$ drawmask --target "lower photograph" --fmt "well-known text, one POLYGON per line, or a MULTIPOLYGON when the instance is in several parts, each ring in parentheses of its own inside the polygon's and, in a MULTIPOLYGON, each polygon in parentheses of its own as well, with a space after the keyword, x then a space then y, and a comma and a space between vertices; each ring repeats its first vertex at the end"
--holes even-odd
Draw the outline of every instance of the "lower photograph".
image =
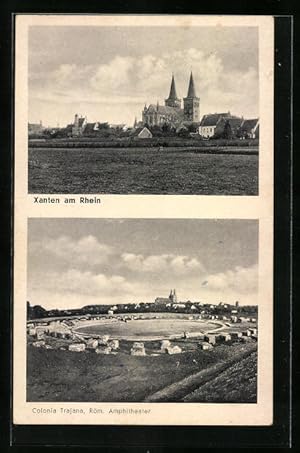
POLYGON ((97 403, 101 402, 132 403, 150 402, 205 403, 257 403, 258 277, 258 220, 204 219, 160 219, 30 218, 28 223, 27 294, 27 352, 26 401, 37 403, 97 403))

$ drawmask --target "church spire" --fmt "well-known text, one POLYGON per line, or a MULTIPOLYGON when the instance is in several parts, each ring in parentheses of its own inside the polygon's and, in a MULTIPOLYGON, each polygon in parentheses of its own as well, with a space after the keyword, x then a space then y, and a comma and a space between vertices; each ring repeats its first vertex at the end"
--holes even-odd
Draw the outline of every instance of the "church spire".
POLYGON ((172 77, 170 89, 169 96, 165 101, 165 105, 169 107, 177 108, 181 108, 181 101, 177 96, 176 87, 175 83, 174 74, 172 74, 172 77))
POLYGON ((189 98, 193 98, 197 97, 196 94, 194 83, 194 81, 192 71, 191 71, 189 83, 188 92, 187 97, 189 98))
POLYGON ((173 73, 172 75, 171 86, 170 88, 169 99, 175 100, 178 99, 176 91, 176 89, 174 75, 173 73))
POLYGON ((194 82, 192 71, 191 71, 188 90, 187 96, 184 100, 184 117, 185 121, 194 122, 199 122, 200 110, 200 100, 201 99, 196 96, 196 92, 194 82))

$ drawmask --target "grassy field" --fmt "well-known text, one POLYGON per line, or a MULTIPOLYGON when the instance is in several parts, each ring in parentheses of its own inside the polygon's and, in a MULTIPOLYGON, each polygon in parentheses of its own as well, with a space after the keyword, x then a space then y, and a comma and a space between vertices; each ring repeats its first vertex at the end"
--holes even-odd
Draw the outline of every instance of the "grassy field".
POLYGON ((184 331, 190 333, 197 332, 204 333, 214 329, 218 326, 213 322, 171 318, 166 319, 162 319, 150 320, 144 320, 132 321, 125 323, 121 321, 109 322, 102 322, 104 321, 92 322, 88 321, 85 325, 77 327, 75 332, 90 334, 90 335, 97 334, 109 334, 111 338, 126 338, 137 339, 135 340, 155 338, 161 339, 170 337, 170 332, 174 335, 183 335, 184 331))
POLYGON ((229 403, 238 401, 251 402, 256 402, 257 398, 257 352, 252 353, 252 354, 240 361, 221 373, 216 377, 184 397, 182 401, 189 402, 196 402, 200 401, 205 402, 225 402, 229 403))
MULTIPOLYGON (((132 356, 124 352, 113 355, 98 355, 94 353, 79 353, 66 351, 38 349, 29 345, 27 353, 27 401, 60 402, 138 402, 143 401, 150 395, 177 381, 226 360, 231 359, 254 345, 237 343, 230 345, 221 345, 216 347, 211 351, 203 351, 198 348, 182 354, 174 355, 162 354, 158 356, 149 355, 142 357, 132 356)), ((124 351, 130 347, 129 343, 125 343, 122 347, 124 351)), ((243 366, 240 372, 241 376, 246 371, 243 366)), ((207 397, 214 398, 213 392, 207 397)), ((238 398, 235 402, 243 402, 238 398)), ((247 401, 247 395, 243 396, 247 401)))
POLYGON ((249 154, 238 154, 239 150, 236 146, 234 154, 204 154, 199 150, 166 149, 161 152, 151 148, 113 149, 98 149, 78 148, 74 149, 48 148, 29 148, 29 193, 67 193, 74 194, 78 193, 133 194, 165 194, 240 195, 256 195, 258 191, 258 155, 249 154))

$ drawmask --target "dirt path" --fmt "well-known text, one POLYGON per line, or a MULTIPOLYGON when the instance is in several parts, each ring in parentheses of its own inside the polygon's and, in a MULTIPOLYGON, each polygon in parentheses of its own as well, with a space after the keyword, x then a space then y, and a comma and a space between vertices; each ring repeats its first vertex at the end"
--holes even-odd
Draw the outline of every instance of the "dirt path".
POLYGON ((217 327, 216 328, 206 333, 209 334, 214 334, 214 333, 222 331, 222 330, 227 327, 223 324, 224 323, 218 322, 213 323, 217 325, 217 327))

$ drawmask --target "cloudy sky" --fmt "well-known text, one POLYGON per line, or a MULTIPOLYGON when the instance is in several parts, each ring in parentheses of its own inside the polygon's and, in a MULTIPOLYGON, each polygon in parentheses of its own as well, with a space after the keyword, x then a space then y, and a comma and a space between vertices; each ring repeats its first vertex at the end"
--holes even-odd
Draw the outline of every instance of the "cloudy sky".
POLYGON ((254 220, 211 220, 111 219, 29 219, 28 238, 28 299, 32 305, 40 304, 46 308, 73 308, 91 304, 107 304, 152 301, 158 296, 168 296, 171 288, 176 288, 179 299, 208 302, 234 302, 238 299, 241 304, 257 304, 258 223, 254 220))
POLYGON ((182 98, 186 96, 190 71, 193 70, 197 94, 200 98, 200 117, 204 114, 224 111, 250 118, 258 115, 258 31, 255 27, 128 27, 62 26, 31 26, 29 33, 29 122, 36 122, 42 120, 44 125, 63 126, 72 121, 76 112, 88 117, 89 121, 133 124, 135 115, 139 120, 144 103, 162 103, 168 95, 172 71, 175 76, 178 97, 182 98))

